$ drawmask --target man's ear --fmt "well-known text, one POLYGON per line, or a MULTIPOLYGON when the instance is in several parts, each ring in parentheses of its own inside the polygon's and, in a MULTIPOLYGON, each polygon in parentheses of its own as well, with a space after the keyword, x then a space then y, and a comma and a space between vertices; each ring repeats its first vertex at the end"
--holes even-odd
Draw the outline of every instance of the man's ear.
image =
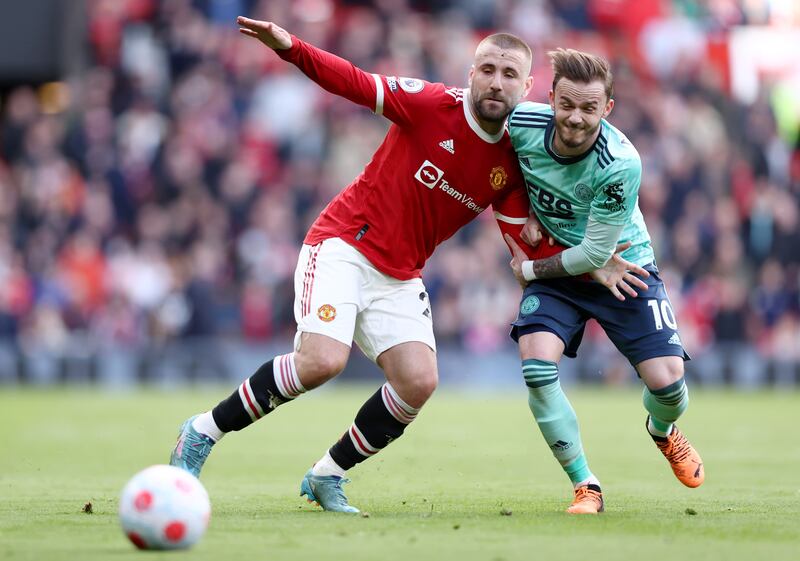
POLYGON ((603 118, 607 118, 608 116, 612 111, 615 104, 613 97, 612 99, 609 99, 608 103, 607 103, 604 111, 603 118))
POLYGON ((531 90, 534 83, 534 81, 533 76, 529 75, 526 79, 525 81, 524 92, 522 98, 527 97, 527 96, 531 90))

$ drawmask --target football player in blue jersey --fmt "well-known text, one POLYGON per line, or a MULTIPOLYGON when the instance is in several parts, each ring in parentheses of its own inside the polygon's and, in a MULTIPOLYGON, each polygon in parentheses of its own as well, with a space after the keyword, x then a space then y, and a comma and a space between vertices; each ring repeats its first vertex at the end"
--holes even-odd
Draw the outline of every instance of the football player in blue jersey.
POLYGON ((509 132, 523 172, 536 219, 528 228, 531 243, 548 236, 563 250, 547 257, 530 260, 513 240, 506 238, 514 253, 511 265, 524 290, 518 317, 512 327, 512 337, 519 342, 524 380, 529 390, 529 405, 544 438, 573 484, 575 495, 568 513, 595 513, 603 511, 603 498, 599 481, 589 468, 582 446, 577 417, 559 383, 558 364, 563 355, 575 357, 588 319, 595 318, 615 345, 633 365, 644 384, 644 406, 647 411, 646 428, 679 480, 688 487, 698 487, 705 479, 701 457, 674 424, 689 405, 684 375, 684 360, 688 360, 679 337, 675 315, 657 269, 649 235, 637 203, 641 179, 641 159, 625 135, 605 120, 614 107, 612 74, 605 58, 573 50, 559 49, 549 53, 554 76, 548 104, 525 102, 516 107, 509 121, 509 132), (612 257, 619 243, 623 245, 622 259, 642 267, 649 275, 635 275, 633 271, 611 287, 602 283, 603 267, 612 257))

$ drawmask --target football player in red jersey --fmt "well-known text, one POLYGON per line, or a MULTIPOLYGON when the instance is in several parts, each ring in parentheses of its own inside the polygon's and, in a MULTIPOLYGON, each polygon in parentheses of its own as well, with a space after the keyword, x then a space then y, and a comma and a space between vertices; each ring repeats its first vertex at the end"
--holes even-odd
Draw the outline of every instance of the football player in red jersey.
POLYGON ((436 388, 438 377, 430 307, 420 272, 434 248, 491 205, 502 231, 517 238, 528 217, 528 198, 505 125, 507 115, 532 86, 530 49, 521 39, 509 34, 493 34, 479 44, 469 76, 469 89, 455 88, 411 78, 368 74, 344 60, 301 41, 273 23, 239 17, 240 32, 265 44, 325 89, 387 117, 393 124, 363 172, 328 204, 306 235, 295 273, 295 313, 298 329, 293 352, 273 357, 212 410, 189 418, 182 426, 170 463, 198 475, 213 445, 227 432, 240 430, 289 401, 337 376, 345 367, 353 340, 383 370, 387 381, 362 406, 348 430, 305 475, 300 493, 330 511, 356 513, 342 492, 345 472, 400 437, 436 388))

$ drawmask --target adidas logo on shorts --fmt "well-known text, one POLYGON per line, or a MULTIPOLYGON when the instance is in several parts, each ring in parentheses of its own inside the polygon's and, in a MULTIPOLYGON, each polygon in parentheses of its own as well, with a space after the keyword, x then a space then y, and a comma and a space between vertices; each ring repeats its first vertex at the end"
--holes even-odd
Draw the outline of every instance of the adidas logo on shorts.
POLYGON ((682 343, 677 333, 674 333, 670 338, 667 343, 670 344, 682 346, 682 343))

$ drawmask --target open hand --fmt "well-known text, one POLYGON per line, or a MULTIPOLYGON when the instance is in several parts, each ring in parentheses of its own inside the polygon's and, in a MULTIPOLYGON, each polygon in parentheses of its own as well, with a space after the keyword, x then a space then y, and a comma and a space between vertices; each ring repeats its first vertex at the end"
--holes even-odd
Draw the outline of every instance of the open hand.
POLYGON ((638 297, 637 293, 633 286, 646 291, 649 286, 639 277, 648 278, 650 273, 641 267, 622 258, 619 254, 630 247, 630 242, 617 245, 614 255, 603 267, 590 272, 589 274, 593 279, 609 289, 620 302, 626 300, 623 291, 632 297, 638 297))
POLYGON ((258 39, 267 46, 275 50, 282 50, 289 49, 292 45, 291 35, 284 29, 271 22, 251 19, 240 15, 237 19, 237 25, 240 25, 239 31, 243 34, 258 39))

